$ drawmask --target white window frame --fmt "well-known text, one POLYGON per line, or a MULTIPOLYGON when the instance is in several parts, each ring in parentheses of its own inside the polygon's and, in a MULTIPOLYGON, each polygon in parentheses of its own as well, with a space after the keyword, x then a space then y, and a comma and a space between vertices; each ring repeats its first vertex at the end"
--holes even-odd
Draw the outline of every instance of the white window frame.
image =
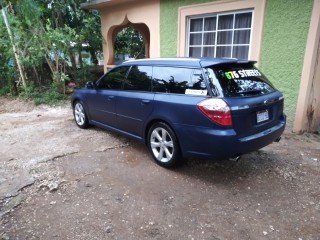
POLYGON ((187 19, 187 30, 186 49, 185 51, 187 56, 190 56, 190 35, 196 33, 201 33, 202 35, 202 41, 201 45, 192 45, 192 47, 201 47, 201 57, 203 57, 203 48, 206 47, 214 47, 214 57, 216 57, 217 49, 217 47, 224 46, 230 46, 231 48, 231 56, 229 57, 233 57, 233 47, 236 46, 247 46, 249 47, 248 52, 248 59, 251 53, 252 33, 254 18, 254 10, 248 10, 246 11, 237 11, 218 13, 201 15, 193 16, 189 16, 187 19), (204 20, 206 18, 210 18, 211 17, 216 17, 216 26, 215 30, 207 31, 204 30, 204 21, 203 22, 202 31, 191 32, 191 20, 196 19, 200 19, 204 20), (251 23, 250 28, 235 28, 235 15, 237 14, 241 14, 243 13, 251 13, 251 23), (239 31, 241 30, 250 30, 250 39, 248 44, 234 44, 234 35, 235 31, 239 31), (219 30, 218 28, 219 20, 220 16, 226 16, 228 15, 233 15, 233 25, 231 29, 225 29, 219 30), (226 31, 232 31, 232 40, 231 44, 217 44, 218 32, 223 32, 226 31), (215 39, 213 44, 208 45, 204 45, 204 34, 207 33, 215 33, 215 39))
POLYGON ((188 30, 188 17, 200 15, 209 15, 217 13, 252 10, 254 11, 254 18, 252 22, 251 45, 249 60, 257 60, 257 65, 259 68, 260 62, 261 53, 263 30, 266 4, 266 0, 218 0, 212 2, 189 5, 183 6, 179 8, 178 13, 178 27, 177 56, 182 57, 188 56, 186 51, 188 30))

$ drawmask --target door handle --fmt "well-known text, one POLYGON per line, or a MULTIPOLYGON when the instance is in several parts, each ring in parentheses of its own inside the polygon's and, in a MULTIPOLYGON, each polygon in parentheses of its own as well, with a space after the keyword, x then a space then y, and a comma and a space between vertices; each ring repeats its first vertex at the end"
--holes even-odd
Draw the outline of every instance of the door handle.
POLYGON ((150 103, 152 101, 148 100, 142 100, 141 103, 141 105, 146 105, 150 103))
POLYGON ((114 96, 108 96, 107 100, 110 101, 114 99, 116 97, 114 96))

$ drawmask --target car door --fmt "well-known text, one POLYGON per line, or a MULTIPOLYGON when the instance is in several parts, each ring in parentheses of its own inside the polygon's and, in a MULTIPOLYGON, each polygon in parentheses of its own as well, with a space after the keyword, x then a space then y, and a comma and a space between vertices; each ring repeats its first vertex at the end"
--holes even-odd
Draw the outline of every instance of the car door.
POLYGON ((116 109, 117 113, 117 121, 119 129, 137 137, 143 137, 143 127, 146 120, 151 113, 153 109, 153 101, 154 95, 151 90, 152 66, 132 66, 128 75, 124 83, 123 89, 117 97, 116 109))
POLYGON ((89 111, 92 121, 93 121, 99 124, 107 125, 113 127, 117 127, 116 114, 116 104, 117 98, 122 87, 124 79, 126 78, 127 73, 129 69, 129 66, 121 66, 123 67, 118 67, 111 70, 98 80, 96 86, 97 84, 96 90, 90 94, 87 99, 89 106, 90 106, 89 111))

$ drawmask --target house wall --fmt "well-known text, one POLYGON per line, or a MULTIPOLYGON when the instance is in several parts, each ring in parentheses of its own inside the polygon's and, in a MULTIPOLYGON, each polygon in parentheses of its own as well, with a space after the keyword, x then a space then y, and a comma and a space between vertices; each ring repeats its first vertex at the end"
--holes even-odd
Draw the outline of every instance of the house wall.
POLYGON ((284 93, 285 99, 285 111, 288 117, 288 123, 291 128, 295 117, 296 108, 302 71, 304 60, 304 56, 312 10, 313 0, 301 0, 297 1, 285 0, 267 0, 262 48, 261 63, 261 69, 277 87, 284 93))
POLYGON ((187 30, 185 26, 187 25, 187 20, 188 16, 208 14, 215 12, 226 12, 233 11, 236 9, 239 11, 250 9, 254 10, 253 24, 252 29, 253 32, 251 42, 251 49, 249 55, 249 59, 254 59, 259 62, 260 58, 261 47, 262 37, 262 31, 263 27, 264 19, 265 6, 266 0, 239 0, 235 1, 231 0, 225 0, 223 1, 216 1, 207 3, 197 4, 190 5, 179 8, 178 25, 178 45, 177 56, 185 56, 186 49, 187 45, 187 30))
POLYGON ((305 53, 303 69, 302 70, 302 80, 300 84, 299 94, 298 101, 293 131, 298 132, 302 132, 306 131, 313 132, 320 132, 320 0, 315 0, 314 2, 306 49, 305 53))
MULTIPOLYGON (((288 124, 291 128, 294 119, 297 100, 301 77, 303 63, 313 3, 313 0, 301 0, 297 1, 287 0, 267 0, 266 3, 264 25, 263 25, 261 54, 259 64, 261 70, 265 73, 278 89, 284 93, 285 99, 285 111, 288 116, 288 124)), ((212 2, 212 0, 160 0, 160 53, 162 57, 173 56, 177 56, 178 36, 178 17, 179 7, 196 4, 212 2)), ((223 2, 232 2, 227 0, 223 2)))
POLYGON ((141 0, 139 1, 129 1, 119 4, 102 7, 99 9, 101 13, 101 29, 104 40, 103 43, 103 48, 105 71, 108 67, 108 65, 114 64, 114 51, 113 46, 117 32, 128 25, 133 25, 144 37, 147 48, 148 56, 151 57, 160 57, 160 17, 159 0, 141 0))

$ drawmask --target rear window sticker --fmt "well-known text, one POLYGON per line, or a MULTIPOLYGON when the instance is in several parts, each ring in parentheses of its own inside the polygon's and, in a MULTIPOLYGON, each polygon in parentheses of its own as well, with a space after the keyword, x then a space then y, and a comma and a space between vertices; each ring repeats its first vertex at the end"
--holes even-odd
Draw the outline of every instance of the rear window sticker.
POLYGON ((196 95, 206 96, 207 94, 207 90, 202 90, 190 89, 186 89, 185 92, 185 94, 196 95))

